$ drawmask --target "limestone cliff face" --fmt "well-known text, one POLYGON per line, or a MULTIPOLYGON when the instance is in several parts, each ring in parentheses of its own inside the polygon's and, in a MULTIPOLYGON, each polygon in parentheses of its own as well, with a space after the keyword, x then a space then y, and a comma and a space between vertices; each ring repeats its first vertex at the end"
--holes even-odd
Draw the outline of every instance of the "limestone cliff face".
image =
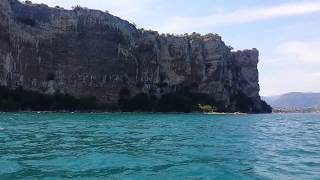
POLYGON ((77 97, 94 96, 101 102, 113 104, 118 103, 120 89, 126 88, 130 90, 133 95, 142 92, 158 96, 175 91, 180 88, 187 87, 193 91, 208 94, 213 97, 229 111, 239 111, 237 98, 240 94, 249 98, 253 103, 249 108, 251 112, 266 112, 265 106, 261 101, 259 94, 258 73, 257 67, 259 54, 257 49, 233 52, 222 41, 220 36, 211 34, 202 36, 196 34, 183 36, 160 35, 156 32, 150 31, 137 30, 135 26, 124 20, 104 12, 79 8, 72 10, 65 10, 57 8, 50 8, 45 5, 23 4, 15 0, 0 0, 0 84, 12 88, 21 86, 27 89, 52 94, 56 92, 67 93, 77 97))

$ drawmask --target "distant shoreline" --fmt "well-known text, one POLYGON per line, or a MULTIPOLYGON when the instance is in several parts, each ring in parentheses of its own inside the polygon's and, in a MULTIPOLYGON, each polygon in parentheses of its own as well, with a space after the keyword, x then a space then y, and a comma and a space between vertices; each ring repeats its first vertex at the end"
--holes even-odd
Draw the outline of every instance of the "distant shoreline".
POLYGON ((189 113, 183 112, 130 112, 112 111, 0 111, 0 113, 36 113, 40 114, 51 113, 71 113, 69 114, 78 113, 122 113, 131 114, 129 113, 136 114, 192 114, 209 115, 247 115, 250 113, 233 112, 235 113, 227 112, 214 112, 210 113, 198 112, 187 112, 189 113))
POLYGON ((78 114, 76 113, 83 114, 89 114, 108 113, 114 113, 133 114, 178 114, 183 114, 185 115, 190 114, 209 115, 237 115, 235 116, 242 115, 250 115, 269 114, 320 114, 320 112, 283 112, 263 113, 251 113, 253 114, 248 113, 234 112, 235 113, 225 112, 215 112, 211 113, 195 112, 190 112, 186 113, 182 112, 130 112, 112 111, 0 111, 0 113, 26 113, 45 114, 63 113, 70 114, 78 114))

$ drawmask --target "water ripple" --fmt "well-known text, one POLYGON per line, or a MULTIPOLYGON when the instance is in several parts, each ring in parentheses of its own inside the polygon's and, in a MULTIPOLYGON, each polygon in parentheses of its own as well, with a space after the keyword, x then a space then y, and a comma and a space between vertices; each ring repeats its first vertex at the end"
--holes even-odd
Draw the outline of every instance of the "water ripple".
POLYGON ((0 113, 0 179, 59 179, 63 178, 88 179, 183 179, 316 179, 320 177, 320 114, 251 115, 235 116, 230 115, 162 114, 103 113, 91 114, 27 113, 0 113))

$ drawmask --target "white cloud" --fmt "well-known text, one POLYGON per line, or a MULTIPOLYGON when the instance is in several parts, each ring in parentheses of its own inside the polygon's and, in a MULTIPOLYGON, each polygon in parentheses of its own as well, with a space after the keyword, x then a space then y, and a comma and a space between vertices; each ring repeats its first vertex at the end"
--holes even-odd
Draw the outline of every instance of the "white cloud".
POLYGON ((319 52, 320 44, 320 39, 314 39, 312 40, 307 40, 301 41, 297 40, 293 40, 281 43, 277 46, 275 46, 274 50, 271 51, 269 57, 264 57, 265 61, 261 61, 266 65, 274 64, 283 65, 287 65, 291 64, 292 65, 296 64, 303 65, 320 65, 320 50, 319 52))
POLYGON ((319 52, 320 44, 320 40, 310 40, 308 41, 291 41, 283 44, 279 46, 277 50, 277 54, 279 55, 278 59, 281 60, 281 58, 285 58, 289 60, 295 60, 306 63, 320 63, 320 50, 319 52))
POLYGON ((320 39, 316 39, 310 40, 311 39, 302 41, 295 40, 282 43, 277 47, 276 46, 274 52, 269 52, 274 55, 269 59, 264 58, 264 61, 261 61, 263 69, 262 73, 260 73, 261 90, 261 94, 266 95, 272 95, 281 94, 289 92, 304 92, 309 91, 320 92, 320 73, 318 69, 320 68, 320 53, 319 49, 320 45, 320 39))
POLYGON ((231 12, 225 12, 221 10, 217 13, 212 15, 200 17, 181 17, 177 16, 171 17, 165 23, 160 26, 155 28, 162 32, 181 33, 188 31, 189 33, 195 29, 206 28, 216 26, 229 25, 252 22, 257 21, 275 18, 289 16, 300 15, 309 13, 320 12, 320 2, 305 2, 303 3, 289 3, 272 6, 264 7, 252 7, 243 9, 239 9, 231 12))
POLYGON ((291 92, 320 92, 320 84, 317 82, 320 82, 320 73, 314 72, 306 72, 302 70, 300 71, 289 71, 284 69, 283 72, 276 72, 271 75, 271 77, 269 76, 261 76, 261 94, 265 96, 277 95, 286 93, 291 92))

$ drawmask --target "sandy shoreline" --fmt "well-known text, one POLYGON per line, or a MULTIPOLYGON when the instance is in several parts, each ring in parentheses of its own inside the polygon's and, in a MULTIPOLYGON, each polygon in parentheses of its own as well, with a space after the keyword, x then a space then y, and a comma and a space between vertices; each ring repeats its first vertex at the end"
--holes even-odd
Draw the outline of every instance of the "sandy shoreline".
POLYGON ((203 114, 212 115, 246 115, 249 113, 234 112, 236 113, 225 113, 221 112, 223 113, 217 112, 214 112, 210 113, 205 113, 203 114))

